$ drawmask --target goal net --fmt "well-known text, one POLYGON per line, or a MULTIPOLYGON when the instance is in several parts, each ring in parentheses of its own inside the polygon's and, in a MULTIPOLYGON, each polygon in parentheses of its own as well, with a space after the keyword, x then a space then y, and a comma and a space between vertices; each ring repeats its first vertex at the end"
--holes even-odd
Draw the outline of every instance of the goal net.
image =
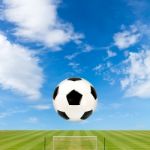
POLYGON ((53 136, 53 150, 97 150, 97 136, 53 136))

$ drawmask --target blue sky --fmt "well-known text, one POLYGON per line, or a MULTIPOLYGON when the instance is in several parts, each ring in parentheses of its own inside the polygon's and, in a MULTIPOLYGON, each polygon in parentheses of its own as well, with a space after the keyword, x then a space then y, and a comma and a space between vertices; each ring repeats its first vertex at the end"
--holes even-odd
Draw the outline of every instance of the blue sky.
POLYGON ((150 47, 149 43, 150 39, 150 12, 149 14, 150 2, 147 0, 116 0, 115 2, 112 0, 81 0, 83 1, 71 0, 54 1, 52 0, 24 0, 20 1, 12 0, 11 1, 3 0, 0 3, 0 129, 150 129, 150 120, 149 118, 150 108, 150 47), (73 123, 61 119, 53 109, 52 98, 53 91, 58 83, 64 79, 73 76, 82 77, 90 81, 95 87, 97 91, 99 100, 98 106, 94 114, 86 121, 79 123, 73 123))

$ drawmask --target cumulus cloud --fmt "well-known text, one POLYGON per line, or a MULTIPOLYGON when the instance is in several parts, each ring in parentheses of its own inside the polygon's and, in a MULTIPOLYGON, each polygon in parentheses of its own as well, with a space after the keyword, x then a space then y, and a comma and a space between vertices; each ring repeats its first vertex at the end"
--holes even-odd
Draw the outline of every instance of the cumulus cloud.
POLYGON ((64 44, 72 40, 78 43, 82 37, 82 35, 74 32, 72 25, 68 23, 64 23, 58 16, 57 11, 58 3, 59 5, 58 0, 55 1, 53 0, 8 0, 3 0, 3 5, 4 3, 5 8, 3 12, 3 19, 4 19, 16 25, 15 34, 16 35, 25 39, 27 39, 31 41, 39 42, 48 47, 53 47, 54 49, 52 50, 59 50, 59 46, 64 44))
POLYGON ((127 65, 126 70, 125 72, 126 76, 125 78, 121 80, 121 85, 124 90, 125 90, 126 94, 126 96, 131 97, 148 98, 150 98, 150 51, 148 50, 143 50, 143 51, 135 53, 131 52, 129 53, 129 57, 126 61, 126 65, 127 65))
POLYGON ((4 34, 0 33, 0 86, 4 89, 10 89, 17 92, 27 96, 31 99, 36 99, 40 97, 40 88, 42 87, 43 81, 43 77, 42 70, 39 65, 39 61, 38 58, 36 58, 30 50, 26 48, 16 44, 10 42, 4 34))
POLYGON ((118 47, 120 49, 124 49, 128 48, 133 45, 137 43, 138 42, 140 37, 140 33, 138 31, 137 27, 133 25, 131 25, 129 30, 124 29, 120 32, 116 33, 113 38, 114 38, 114 45, 118 47))

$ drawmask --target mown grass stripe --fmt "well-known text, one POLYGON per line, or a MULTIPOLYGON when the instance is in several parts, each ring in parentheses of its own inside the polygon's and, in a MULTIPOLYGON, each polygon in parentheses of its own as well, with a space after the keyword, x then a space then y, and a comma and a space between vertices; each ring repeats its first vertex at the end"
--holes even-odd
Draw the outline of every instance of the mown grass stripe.
POLYGON ((1 147, 0 148, 4 150, 6 150, 16 148, 16 150, 18 146, 19 147, 24 144, 26 143, 24 142, 33 142, 30 140, 32 140, 42 134, 44 133, 39 131, 38 132, 31 135, 29 137, 27 136, 23 138, 21 138, 16 141, 17 140, 13 140, 10 142, 8 143, 10 144, 6 143, 5 145, 1 145, 1 147))
POLYGON ((98 148, 102 148, 103 150, 104 146, 103 143, 104 145, 104 139, 106 136, 104 131, 94 131, 96 130, 92 131, 93 135, 97 136, 98 144, 98 148))
MULTIPOLYGON (((56 136, 60 135, 65 136, 70 135, 87 136, 85 135, 91 136, 93 135, 98 137, 98 149, 102 149, 103 150, 103 138, 106 137, 106 150, 149 150, 150 148, 150 131, 95 131, 80 131, 82 130, 74 131, 63 131, 60 130, 56 131, 0 131, 0 150, 43 150, 43 140, 46 135, 47 141, 48 139, 47 145, 47 149, 45 150, 52 150, 52 138, 54 134, 56 136)), ((66 146, 71 147, 67 150, 72 150, 71 148, 74 143, 71 140, 72 144, 70 143, 66 146)), ((87 150, 91 148, 92 143, 88 143, 88 145, 89 145, 87 150)), ((82 145, 81 143, 82 148, 87 146, 87 144, 84 146, 84 141, 82 145)), ((65 143, 61 150, 66 150, 65 147, 65 143)))
MULTIPOLYGON (((68 142, 62 143, 60 142, 61 143, 56 142, 58 143, 55 143, 55 149, 53 150, 64 150, 62 149, 66 150, 68 146, 68 142)), ((62 131, 61 133, 56 135, 57 136, 71 136, 73 133, 73 131, 62 131)))
MULTIPOLYGON (((95 134, 96 131, 90 131, 93 135, 97 137, 97 145, 98 149, 103 149, 104 147, 103 143, 104 145, 104 134, 103 136, 101 135, 99 136, 95 134)), ((98 132, 104 133, 103 132, 103 131, 97 131, 98 132)))
POLYGON ((96 136, 94 138, 92 137, 88 139, 91 139, 91 141, 89 141, 89 147, 90 149, 88 150, 95 150, 97 146, 97 136, 94 135, 96 134, 93 134, 93 132, 89 130, 90 131, 84 131, 85 135, 86 136, 96 136))
POLYGON ((13 139, 12 138, 11 142, 9 138, 9 142, 6 142, 6 141, 0 145, 1 150, 2 148, 3 147, 7 147, 12 145, 10 144, 13 144, 17 142, 17 143, 21 142, 19 141, 26 138, 26 137, 30 137, 34 134, 39 132, 37 131, 35 132, 27 132, 28 134, 21 135, 20 137, 18 136, 17 138, 13 139))
MULTIPOLYGON (((20 149, 23 150, 27 150, 25 149, 32 150, 43 150, 44 148, 44 138, 47 134, 48 133, 50 132, 48 131, 43 132, 45 131, 41 132, 44 133, 42 135, 38 136, 38 138, 32 141, 34 142, 30 143, 26 143, 20 146, 20 149)), ((56 133, 56 131, 52 131, 50 135, 52 136, 52 135, 56 133)))
MULTIPOLYGON (((71 150, 72 148, 73 143, 72 145, 73 141, 72 141, 68 144, 68 148, 65 150, 71 150)), ((70 131, 69 137, 70 136, 75 136, 76 132, 74 131, 70 131)))
POLYGON ((142 138, 144 140, 148 140, 150 143, 150 132, 147 133, 143 132, 139 131, 141 132, 137 131, 139 132, 135 132, 131 131, 132 132, 126 132, 124 133, 129 134, 130 137, 131 135, 131 134, 136 136, 138 138, 142 138))
POLYGON ((25 132, 21 133, 21 130, 19 134, 17 133, 13 136, 11 135, 10 137, 10 135, 6 138, 2 139, 2 137, 0 137, 0 146, 6 143, 7 144, 13 140, 14 142, 14 140, 18 140, 18 139, 26 137, 28 134, 30 137, 30 134, 39 132, 37 131, 29 131, 31 132, 27 131, 24 133, 25 132), (20 135, 21 134, 23 135, 20 135))
POLYGON ((117 131, 113 132, 115 131, 110 131, 109 134, 109 136, 113 136, 117 141, 117 144, 118 142, 121 148, 121 144, 123 148, 124 146, 127 150, 127 148, 130 149, 134 147, 132 144, 134 143, 132 142, 129 143, 128 137, 124 137, 126 136, 122 135, 122 132, 119 132, 119 135, 117 131))
POLYGON ((39 138, 39 139, 38 143, 35 142, 31 145, 33 146, 30 146, 29 150, 44 150, 44 144, 46 144, 45 147, 47 147, 47 143, 51 142, 52 142, 52 140, 48 141, 47 138, 47 134, 49 134, 49 136, 53 136, 57 131, 51 131, 51 133, 50 135, 48 130, 44 135, 43 137, 39 138), (46 142, 45 140, 46 137, 46 142), (46 143, 44 143, 45 141, 46 143))
MULTIPOLYGON (((54 135, 52 136, 62 136, 60 135, 64 134, 64 131, 60 131, 54 135)), ((48 144, 52 149, 53 143, 53 141, 50 141, 52 142, 48 144)), ((53 140, 53 137, 52 138, 53 140)))
MULTIPOLYGON (((36 144, 41 143, 41 140, 43 144, 43 136, 44 136, 46 132, 42 131, 39 131, 40 134, 35 136, 35 134, 33 138, 32 136, 32 140, 31 138, 30 141, 27 139, 26 140, 21 142, 22 143, 18 143, 18 145, 14 145, 14 147, 18 147, 22 150, 24 150, 28 149, 28 150, 33 148, 35 144, 38 145, 36 144), (31 140, 32 142, 30 142, 31 140)), ((42 146, 38 147, 41 148, 41 147, 42 146)))
POLYGON ((102 134, 103 136, 104 138, 105 136, 106 142, 106 149, 112 149, 119 150, 117 149, 122 150, 126 150, 130 149, 130 147, 122 143, 121 145, 119 141, 118 143, 118 139, 113 137, 116 135, 111 135, 110 132, 104 131, 106 132, 97 132, 98 136, 102 134))
POLYGON ((10 137, 14 136, 12 137, 19 136, 21 136, 18 134, 27 133, 26 131, 17 131, 13 132, 15 131, 11 131, 3 132, 5 131, 0 131, 0 142, 6 138, 7 140, 9 136, 10 137))
POLYGON ((20 134, 19 136, 17 132, 17 134, 13 132, 14 133, 10 132, 11 133, 7 132, 2 134, 1 133, 0 131, 0 143, 6 140, 8 140, 8 139, 13 137, 20 136, 20 134))
POLYGON ((120 132, 121 131, 117 131, 113 132, 115 131, 111 131, 110 130, 109 135, 115 137, 117 140, 119 144, 120 142, 120 146, 121 148, 121 144, 123 148, 124 146, 129 149, 132 149, 137 148, 137 147, 142 149, 144 147, 140 145, 142 145, 141 141, 140 143, 135 143, 138 141, 133 138, 130 138, 124 135, 124 131, 120 132))
POLYGON ((130 145, 133 144, 135 144, 133 145, 140 148, 140 146, 143 150, 143 148, 147 148, 150 147, 150 142, 149 144, 150 140, 150 139, 147 140, 149 140, 148 144, 147 141, 143 140, 141 136, 139 140, 139 137, 131 132, 130 133, 130 134, 125 132, 121 132, 121 135, 119 132, 118 134, 123 136, 126 137, 127 141, 127 143, 130 143, 130 145))
POLYGON ((59 130, 60 131, 58 131, 50 137, 46 138, 49 139, 47 141, 46 150, 49 149, 47 150, 51 149, 52 150, 53 148, 53 136, 62 136, 60 135, 64 133, 63 132, 59 130))

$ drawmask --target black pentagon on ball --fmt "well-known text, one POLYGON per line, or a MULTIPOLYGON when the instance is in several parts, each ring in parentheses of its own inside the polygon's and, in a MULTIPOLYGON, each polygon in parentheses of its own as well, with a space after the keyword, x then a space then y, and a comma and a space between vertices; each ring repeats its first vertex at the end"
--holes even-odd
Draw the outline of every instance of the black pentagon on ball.
POLYGON ((53 94, 53 99, 55 99, 58 93, 58 91, 59 87, 56 87, 53 94))
POLYGON ((81 99, 82 99, 82 95, 78 92, 74 90, 73 90, 68 94, 67 94, 66 98, 67 96, 67 100, 69 104, 70 105, 80 105, 81 99))
POLYGON ((86 112, 85 112, 81 118, 83 120, 87 119, 92 113, 94 111, 91 110, 86 112))
POLYGON ((59 111, 57 111, 59 115, 63 118, 67 120, 69 120, 69 117, 65 114, 67 113, 57 110, 59 111))
POLYGON ((91 93, 95 99, 97 99, 97 95, 95 90, 91 85, 91 93))
POLYGON ((83 80, 81 78, 74 77, 72 78, 67 79, 73 81, 83 80))

